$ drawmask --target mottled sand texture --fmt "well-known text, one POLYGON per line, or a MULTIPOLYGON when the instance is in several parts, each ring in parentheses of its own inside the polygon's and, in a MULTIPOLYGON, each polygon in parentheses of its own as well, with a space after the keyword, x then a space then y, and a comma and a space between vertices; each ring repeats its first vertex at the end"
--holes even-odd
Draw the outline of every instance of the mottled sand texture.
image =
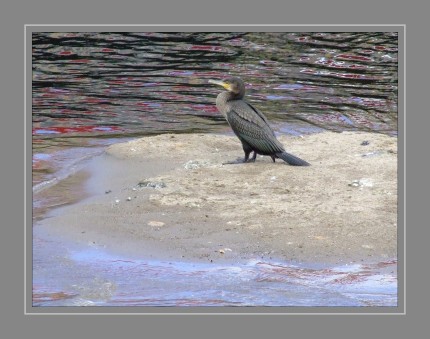
POLYGON ((137 256, 163 260, 226 261, 243 261, 259 258, 313 262, 345 263, 395 258, 397 254, 397 138, 375 133, 348 132, 340 133, 325 132, 301 137, 279 137, 287 151, 311 163, 311 167, 293 167, 279 160, 274 164, 269 157, 258 156, 256 163, 236 164, 222 164, 243 156, 241 145, 236 137, 210 134, 165 134, 110 146, 104 155, 93 160, 90 166, 91 176, 86 187, 93 195, 82 202, 59 209, 51 217, 40 222, 51 232, 82 242, 137 256))

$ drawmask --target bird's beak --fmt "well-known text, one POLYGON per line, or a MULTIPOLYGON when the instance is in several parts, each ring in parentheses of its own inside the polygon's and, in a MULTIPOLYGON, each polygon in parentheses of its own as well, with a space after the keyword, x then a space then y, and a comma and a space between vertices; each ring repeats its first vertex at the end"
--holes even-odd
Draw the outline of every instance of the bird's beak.
POLYGON ((223 87, 229 91, 231 90, 231 85, 222 81, 216 80, 210 80, 207 82, 214 84, 219 85, 223 87))

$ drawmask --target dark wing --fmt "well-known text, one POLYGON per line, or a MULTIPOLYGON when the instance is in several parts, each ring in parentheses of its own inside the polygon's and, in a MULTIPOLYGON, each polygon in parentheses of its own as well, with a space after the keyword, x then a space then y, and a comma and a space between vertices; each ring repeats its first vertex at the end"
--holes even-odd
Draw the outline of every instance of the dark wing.
POLYGON ((257 151, 257 153, 266 154, 272 154, 285 151, 283 147, 276 138, 274 133, 269 125, 265 116, 259 111, 244 101, 232 101, 228 103, 227 119, 233 130, 239 138, 247 143, 252 149, 257 151))

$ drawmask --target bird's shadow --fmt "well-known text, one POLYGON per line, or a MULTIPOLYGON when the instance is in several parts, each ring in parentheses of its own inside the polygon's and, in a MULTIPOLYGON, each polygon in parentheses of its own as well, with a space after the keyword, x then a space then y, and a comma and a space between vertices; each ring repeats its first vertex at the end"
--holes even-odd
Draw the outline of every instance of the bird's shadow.
POLYGON ((247 163, 243 161, 243 158, 238 158, 235 160, 227 161, 222 163, 222 165, 231 165, 243 164, 247 163))
POLYGON ((236 160, 226 161, 228 162, 223 162, 222 165, 235 165, 240 164, 255 163, 255 160, 249 159, 249 160, 245 162, 243 158, 237 158, 236 160))

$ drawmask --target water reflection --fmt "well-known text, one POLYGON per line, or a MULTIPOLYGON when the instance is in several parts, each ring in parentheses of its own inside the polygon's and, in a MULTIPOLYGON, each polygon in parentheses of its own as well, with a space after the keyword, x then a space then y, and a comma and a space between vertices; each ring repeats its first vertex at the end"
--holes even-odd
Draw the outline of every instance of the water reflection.
POLYGON ((222 130, 227 124, 215 109, 214 100, 219 89, 207 85, 208 78, 224 78, 227 74, 242 76, 248 85, 248 100, 255 102, 275 124, 279 122, 304 123, 337 130, 352 129, 376 130, 394 134, 397 128, 397 33, 144 33, 33 33, 33 138, 39 140, 68 136, 125 136, 163 133, 167 131, 188 132, 209 132, 222 130))
POLYGON ((108 254, 99 248, 74 250, 64 257, 57 255, 66 251, 57 251, 52 257, 44 253, 47 249, 36 243, 33 300, 33 306, 397 306, 397 295, 396 260, 382 262, 374 264, 358 264, 335 266, 292 264, 254 260, 244 263, 231 264, 197 263, 132 259, 108 254), (46 257, 56 261, 54 265, 46 261, 46 257))

